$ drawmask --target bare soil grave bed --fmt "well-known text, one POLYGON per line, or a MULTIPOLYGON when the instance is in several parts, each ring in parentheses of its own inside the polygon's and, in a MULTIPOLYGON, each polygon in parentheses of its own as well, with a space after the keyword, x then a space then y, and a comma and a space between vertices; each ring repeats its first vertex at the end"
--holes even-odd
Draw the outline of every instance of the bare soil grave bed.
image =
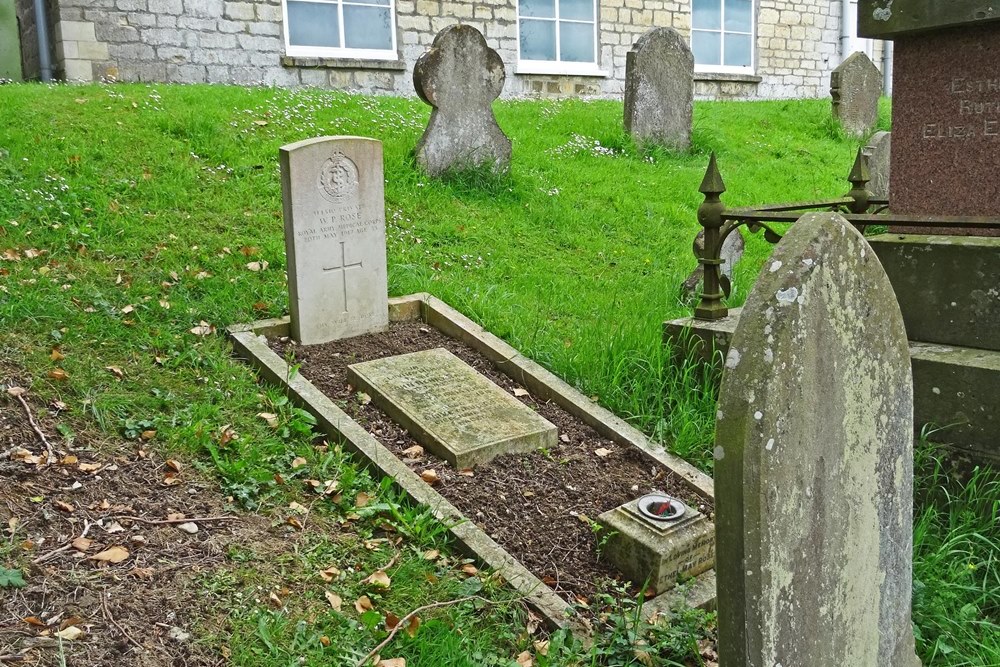
POLYGON ((711 517, 712 503, 694 492, 688 483, 664 465, 652 461, 636 448, 619 444, 601 436, 596 430, 555 403, 537 400, 476 350, 420 321, 394 322, 388 331, 314 346, 299 346, 286 337, 271 337, 268 342, 273 352, 298 367, 298 371, 417 474, 433 470, 438 478, 432 487, 570 604, 587 602, 607 581, 618 581, 621 576, 598 556, 601 533, 594 522, 598 515, 655 489, 676 496, 711 517), (400 426, 347 383, 347 368, 350 364, 440 347, 447 349, 559 428, 558 446, 550 451, 503 455, 473 469, 457 470, 433 454, 412 449, 419 444, 400 426))

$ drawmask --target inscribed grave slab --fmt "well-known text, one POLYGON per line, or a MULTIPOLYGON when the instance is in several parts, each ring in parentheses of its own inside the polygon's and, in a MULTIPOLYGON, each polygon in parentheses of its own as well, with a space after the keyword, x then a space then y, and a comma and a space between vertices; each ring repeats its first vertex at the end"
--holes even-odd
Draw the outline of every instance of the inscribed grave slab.
POLYGON ((349 380, 353 386, 369 394, 377 405, 408 430, 413 437, 435 454, 460 469, 484 463, 501 454, 526 452, 557 445, 557 428, 444 348, 428 350, 355 364, 349 367, 349 380))
POLYGON ((388 311, 382 144, 374 139, 342 136, 314 138, 283 146, 280 150, 285 235, 292 337, 302 344, 316 344, 387 329, 388 311))

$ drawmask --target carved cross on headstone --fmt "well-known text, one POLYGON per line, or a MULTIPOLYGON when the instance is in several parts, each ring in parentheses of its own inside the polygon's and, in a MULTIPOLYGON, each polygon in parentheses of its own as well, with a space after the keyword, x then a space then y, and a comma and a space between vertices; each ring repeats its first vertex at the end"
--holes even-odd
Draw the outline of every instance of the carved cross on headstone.
POLYGON ((324 274, 329 274, 335 272, 339 272, 342 286, 343 304, 343 313, 349 312, 347 285, 347 271, 353 269, 359 269, 363 268, 363 259, 349 265, 346 261, 346 256, 345 241, 339 241, 340 251, 340 259, 339 266, 329 267, 323 267, 324 274))
POLYGON ((433 177, 447 171, 488 166, 500 172, 508 168, 511 155, 511 142, 498 125, 492 110, 492 103, 502 92, 506 74, 503 62, 498 53, 487 45, 485 38, 477 29, 468 25, 452 25, 438 33, 430 49, 419 58, 414 68, 413 80, 416 91, 421 99, 433 107, 429 123, 415 150, 416 159, 421 168, 433 177))

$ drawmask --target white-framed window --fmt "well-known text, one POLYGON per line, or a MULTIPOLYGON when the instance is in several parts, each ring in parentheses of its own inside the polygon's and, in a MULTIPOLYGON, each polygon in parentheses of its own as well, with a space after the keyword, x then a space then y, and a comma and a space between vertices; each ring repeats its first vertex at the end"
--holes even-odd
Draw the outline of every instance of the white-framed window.
POLYGON ((754 70, 754 49, 755 21, 753 0, 692 0, 692 47, 697 71, 752 74, 754 70))
POLYGON ((597 0, 517 0, 517 14, 519 57, 517 72, 522 73, 559 74, 601 74, 597 65, 598 48, 597 0))
POLYGON ((396 60, 395 0, 283 0, 285 42, 287 56, 381 59, 396 60))

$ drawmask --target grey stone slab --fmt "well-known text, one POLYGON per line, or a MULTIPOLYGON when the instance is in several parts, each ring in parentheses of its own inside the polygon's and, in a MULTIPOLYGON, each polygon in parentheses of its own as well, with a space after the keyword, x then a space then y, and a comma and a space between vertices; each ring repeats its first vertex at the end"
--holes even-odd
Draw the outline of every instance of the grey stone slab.
POLYGON ((688 507, 684 515, 675 521, 655 523, 642 516, 637 508, 638 498, 600 515, 598 520, 609 536, 601 551, 602 558, 622 572, 630 581, 640 586, 647 584, 649 589, 659 594, 672 589, 681 577, 694 577, 712 568, 715 556, 715 537, 713 523, 695 509, 688 507))
POLYGON ((889 195, 891 148, 891 132, 877 131, 870 139, 867 144, 862 150, 867 159, 870 175, 870 180, 867 187, 874 198, 887 200, 889 195))
POLYGON ((694 58, 686 39, 673 28, 659 27, 646 32, 635 44, 626 56, 626 77, 624 95, 624 127, 637 143, 651 143, 678 150, 686 150, 690 145, 694 87, 694 58))
POLYGON ((543 447, 553 447, 558 444, 556 427, 444 348, 428 350, 349 365, 349 380, 353 386, 368 393, 376 404, 402 425, 429 450, 458 468, 464 468, 488 462, 500 454, 527 452, 543 447))
POLYGON ((938 0, 858 0, 858 36, 882 39, 892 39, 905 35, 933 32, 940 32, 945 28, 968 27, 1000 20, 1000 6, 980 0, 953 0, 949 2, 938 0))
POLYGON ((850 135, 861 136, 872 130, 877 123, 879 99, 882 93, 882 74, 868 56, 861 52, 854 52, 831 73, 831 91, 833 116, 850 135))
POLYGON ((836 213, 815 213, 802 216, 778 245, 747 300, 728 351, 720 394, 715 459, 720 664, 729 666, 908 667, 917 666, 911 622, 912 556, 913 393, 904 323, 886 273, 863 237, 836 213))
POLYGON ((377 140, 359 137, 320 137, 283 146, 280 151, 290 312, 293 338, 303 344, 316 344, 382 330, 388 327, 388 308, 382 144, 377 140))
POLYGON ((413 80, 417 95, 433 108, 428 125, 415 149, 417 164, 432 177, 448 171, 459 171, 472 168, 486 167, 505 172, 509 167, 512 149, 511 141, 500 128, 493 113, 492 103, 502 92, 506 76, 504 64, 498 53, 487 45, 482 33, 470 25, 457 24, 448 27, 437 34, 430 49, 419 57, 414 67, 413 80))

